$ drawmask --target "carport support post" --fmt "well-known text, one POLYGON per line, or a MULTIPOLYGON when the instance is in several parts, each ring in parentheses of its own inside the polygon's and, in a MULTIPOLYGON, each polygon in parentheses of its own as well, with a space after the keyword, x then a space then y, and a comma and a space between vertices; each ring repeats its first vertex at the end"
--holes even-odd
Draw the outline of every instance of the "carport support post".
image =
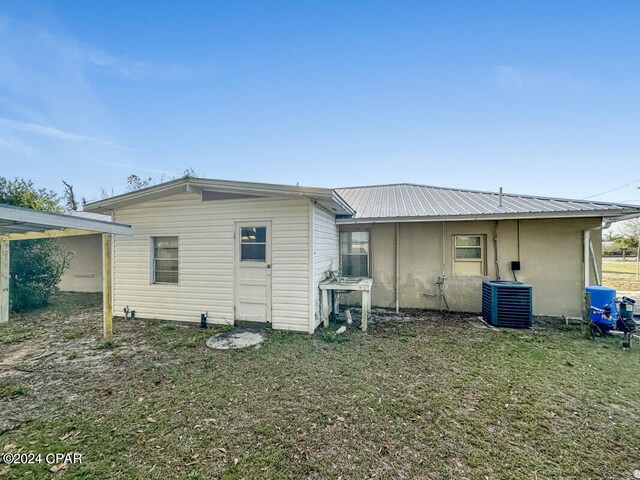
POLYGON ((9 274, 10 266, 10 241, 6 240, 0 240, 0 323, 8 322, 9 318, 9 292, 10 278, 9 274))
POLYGON ((103 271, 103 295, 104 335, 105 339, 110 340, 112 339, 112 292, 111 269, 111 234, 102 233, 102 251, 103 271))

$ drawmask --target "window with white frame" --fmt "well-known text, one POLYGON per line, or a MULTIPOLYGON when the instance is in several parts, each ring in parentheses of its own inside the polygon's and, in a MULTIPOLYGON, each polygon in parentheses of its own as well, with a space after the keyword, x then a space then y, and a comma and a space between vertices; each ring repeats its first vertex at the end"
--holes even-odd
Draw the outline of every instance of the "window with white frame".
POLYGON ((153 283, 162 284, 178 284, 179 264, 178 255, 179 251, 178 246, 178 236, 159 236, 157 237, 152 237, 152 251, 153 283))
POLYGON ((484 275, 486 270, 485 265, 485 235, 454 235, 454 273, 464 275, 484 275))
POLYGON ((458 261, 481 261, 483 256, 483 242, 482 235, 455 235, 455 259, 458 261))
POLYGON ((340 232, 340 258, 342 275, 349 277, 369 277, 370 250, 369 239, 369 230, 361 230, 359 231, 344 231, 340 232))

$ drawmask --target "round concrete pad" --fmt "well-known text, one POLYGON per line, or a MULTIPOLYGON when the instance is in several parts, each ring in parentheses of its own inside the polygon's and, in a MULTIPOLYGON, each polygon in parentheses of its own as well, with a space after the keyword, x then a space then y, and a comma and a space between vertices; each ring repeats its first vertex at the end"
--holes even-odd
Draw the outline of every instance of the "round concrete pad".
POLYGON ((246 329, 235 329, 231 331, 218 334, 211 337, 206 341, 206 345, 211 348, 224 350, 229 349, 239 349, 258 345, 264 341, 266 337, 266 332, 260 330, 246 329))

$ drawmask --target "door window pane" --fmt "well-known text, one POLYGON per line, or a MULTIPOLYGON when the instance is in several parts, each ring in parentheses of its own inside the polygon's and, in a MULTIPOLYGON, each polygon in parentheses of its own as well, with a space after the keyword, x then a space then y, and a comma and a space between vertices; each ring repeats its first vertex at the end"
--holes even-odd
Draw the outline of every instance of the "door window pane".
POLYGON ((259 242, 263 243, 266 242, 266 227, 242 227, 241 230, 241 237, 242 243, 259 242))
POLYGON ((266 227, 241 227, 241 261, 253 261, 266 262, 266 227))
POLYGON ((246 261, 266 261, 266 244, 241 244, 241 260, 246 261))

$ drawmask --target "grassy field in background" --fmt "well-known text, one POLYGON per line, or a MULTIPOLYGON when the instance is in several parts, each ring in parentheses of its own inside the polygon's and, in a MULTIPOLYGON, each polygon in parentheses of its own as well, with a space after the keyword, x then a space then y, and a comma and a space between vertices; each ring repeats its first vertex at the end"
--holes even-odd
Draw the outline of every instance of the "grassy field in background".
MULTIPOLYGON (((460 478, 629 478, 639 464, 640 347, 623 352, 617 339, 585 340, 577 327, 497 331, 472 325, 463 315, 416 312, 401 319, 374 315, 368 334, 352 329, 342 336, 320 332, 312 335, 272 331, 262 347, 236 351, 212 351, 203 342, 213 331, 159 322, 115 321, 115 342, 102 341, 100 305, 91 306, 85 297, 66 296, 63 302, 34 314, 18 316, 0 327, 0 443, 6 451, 35 452, 82 452, 82 465, 59 465, 64 478, 236 479, 415 478, 441 479, 460 478)), ((0 466, 0 478, 48 478, 56 475, 46 465, 0 466)))
POLYGON ((603 260, 603 264, 602 268, 603 272, 603 276, 602 283, 621 291, 640 291, 640 280, 637 276, 637 266, 635 260, 627 261, 609 261, 603 260))

